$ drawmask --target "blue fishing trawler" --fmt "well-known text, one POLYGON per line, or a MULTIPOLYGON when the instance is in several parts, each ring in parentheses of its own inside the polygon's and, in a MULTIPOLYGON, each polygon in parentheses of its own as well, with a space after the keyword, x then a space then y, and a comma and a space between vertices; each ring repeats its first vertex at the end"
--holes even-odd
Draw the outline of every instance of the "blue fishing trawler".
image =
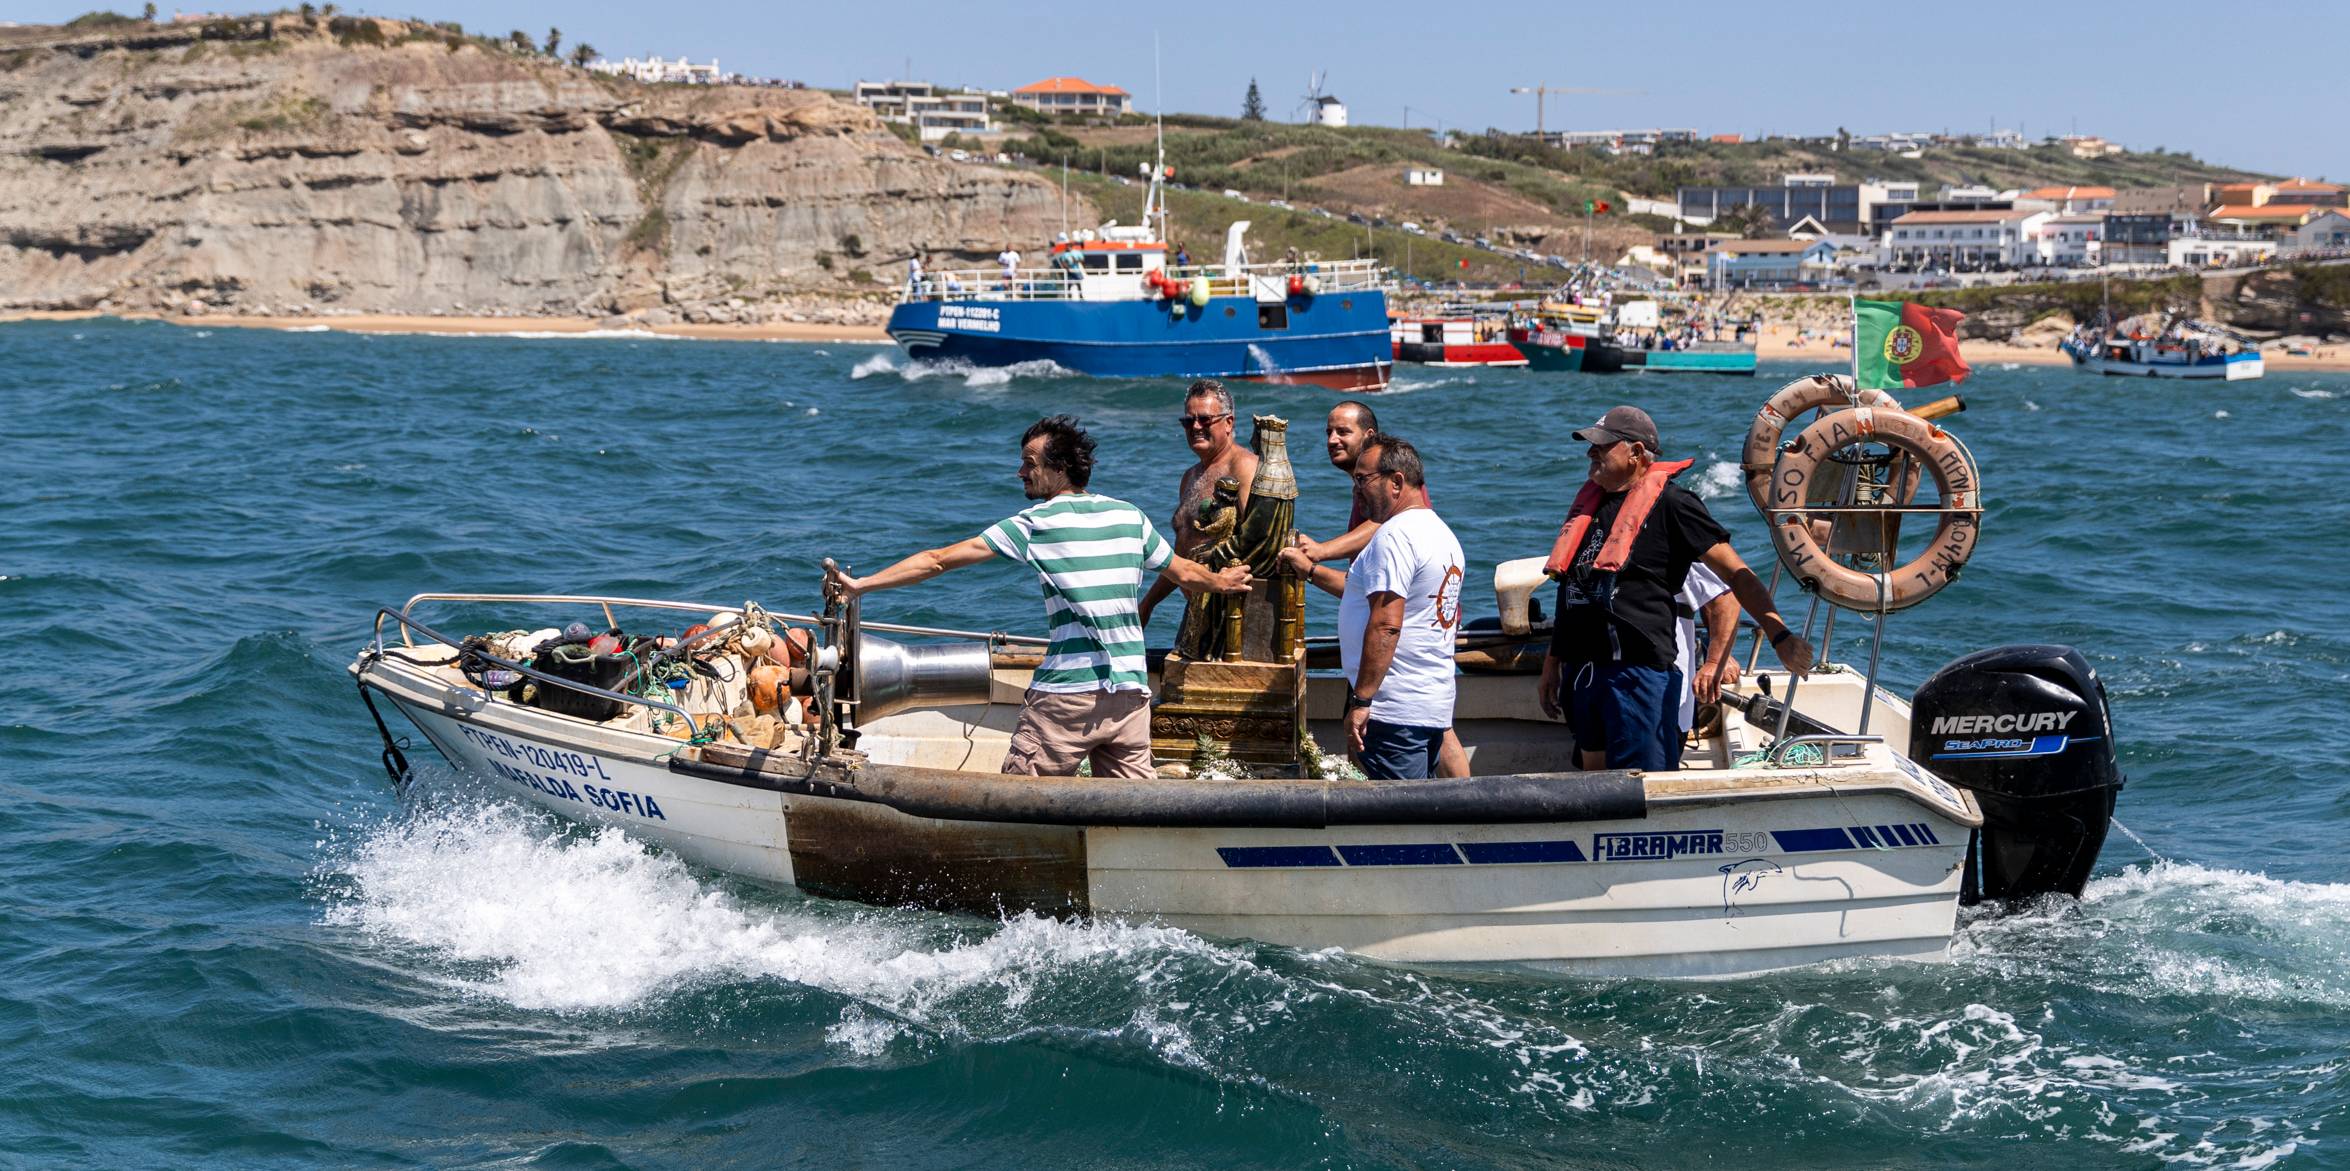
POLYGON ((1077 231, 1054 243, 1045 267, 928 272, 910 281, 888 324, 888 333, 912 358, 998 368, 1044 359, 1071 371, 1102 377, 1201 377, 1315 384, 1349 392, 1381 390, 1393 369, 1387 314, 1389 274, 1377 260, 1323 261, 1295 256, 1256 263, 1246 253, 1247 220, 1230 225, 1220 263, 1171 266, 1166 245, 1162 165, 1152 170, 1143 224, 1077 231))

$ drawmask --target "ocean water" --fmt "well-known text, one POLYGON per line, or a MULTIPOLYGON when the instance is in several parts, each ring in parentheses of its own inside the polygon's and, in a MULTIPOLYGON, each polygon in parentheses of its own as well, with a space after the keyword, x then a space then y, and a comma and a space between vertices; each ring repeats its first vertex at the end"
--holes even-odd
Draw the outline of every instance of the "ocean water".
MULTIPOLYGON (((0 1165, 35 1167, 1681 1167, 2350 1167, 2350 818, 2339 732, 2350 711, 2350 595, 2339 583, 2350 526, 2350 375, 2286 376, 2220 387, 2098 380, 2060 369, 1981 369, 1953 426, 1981 459, 1989 509, 1982 548, 1960 582, 1887 629, 1886 674, 1905 690, 1949 657, 1999 642, 2051 639, 2081 646, 2109 682, 2129 788, 2087 896, 1965 922, 1947 964, 1855 962, 1715 985, 1422 971, 1129 923, 1003 922, 805 899, 690 868, 619 833, 571 829, 498 798, 420 748, 418 785, 395 798, 345 669, 377 608, 423 590, 597 591, 808 607, 824 555, 870 569, 1018 509, 1015 436, 1042 412, 1079 414, 1102 442, 1097 488, 1167 511, 1184 452, 1175 385, 918 367, 884 347, 615 339, 380 337, 88 322, 0 327, 0 1077, 0 1165)), ((1438 504, 1479 566, 1544 551, 1583 464, 1567 433, 1618 400, 1644 404, 1752 559, 1766 552, 1730 467, 1750 413, 1794 367, 1751 381, 1406 370, 1379 414, 1425 452, 1438 504)), ((1024 631, 1039 621, 1032 586, 1003 566, 970 569, 869 604, 874 617, 1024 631)), ((1297 421, 1302 526, 1318 534, 1344 517, 1344 487, 1317 455, 1323 391, 1245 387, 1241 406, 1297 421)))

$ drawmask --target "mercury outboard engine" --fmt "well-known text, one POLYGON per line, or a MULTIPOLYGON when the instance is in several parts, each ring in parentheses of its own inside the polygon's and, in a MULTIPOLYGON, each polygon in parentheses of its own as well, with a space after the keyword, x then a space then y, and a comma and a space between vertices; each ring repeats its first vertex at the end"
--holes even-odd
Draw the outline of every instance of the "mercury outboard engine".
POLYGON ((1918 689, 1913 700, 1909 756, 1951 784, 1974 792, 1985 820, 1970 851, 1962 887, 1961 902, 2026 899, 2053 891, 2078 897, 2099 854, 2123 779, 2119 770, 2103 684, 2083 656, 2071 647, 2040 644, 1997 647, 1964 656, 1942 667, 1918 689))

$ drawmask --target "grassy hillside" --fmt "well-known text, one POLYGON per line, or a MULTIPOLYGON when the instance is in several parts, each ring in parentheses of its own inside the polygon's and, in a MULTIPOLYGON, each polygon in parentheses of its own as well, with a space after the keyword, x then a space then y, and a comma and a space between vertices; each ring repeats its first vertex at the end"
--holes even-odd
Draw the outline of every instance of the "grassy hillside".
MULTIPOLYGON (((1528 268, 1489 251, 1447 244, 1433 237, 1414 236, 1395 229, 1372 229, 1339 219, 1233 200, 1216 193, 1194 191, 1168 191, 1172 238, 1187 247, 1195 263, 1220 259, 1227 227, 1241 218, 1252 223, 1247 237, 1252 258, 1276 258, 1291 248, 1324 259, 1378 258, 1403 273, 1431 282, 1461 280, 1503 283, 1524 279, 1531 287, 1548 288, 1562 276, 1556 269, 1528 268)), ((1069 179, 1072 194, 1082 193, 1101 210, 1102 217, 1129 224, 1139 222, 1146 190, 1139 181, 1127 186, 1094 174, 1072 172, 1069 179)))
MULTIPOLYGON (((1683 185, 1775 184, 1789 172, 1832 172, 1841 179, 1915 180, 1926 186, 1981 184, 1998 189, 2056 184, 2128 187, 2239 180, 2259 175, 2197 160, 2184 152, 2132 152, 2096 160, 2078 159, 2056 144, 2016 150, 1958 147, 1930 149, 1919 159, 1785 142, 1671 145, 1646 156, 1548 148, 1523 136, 1492 133, 1462 137, 1448 149, 1423 132, 1371 126, 1340 129, 1184 115, 1167 121, 1165 150, 1179 182, 1211 192, 1232 188, 1250 195, 1446 226, 1471 235, 1501 231, 1542 251, 1576 256, 1586 200, 1606 200, 1622 208, 1626 194, 1668 199, 1683 185), (1406 187, 1401 172, 1415 162, 1438 166, 1448 173, 1442 189, 1406 187)), ((1131 177, 1153 157, 1153 134, 1145 126, 1032 126, 1005 147, 1044 161, 1068 160, 1073 167, 1131 177)), ((1593 249, 1611 256, 1670 222, 1601 220, 1593 249)))

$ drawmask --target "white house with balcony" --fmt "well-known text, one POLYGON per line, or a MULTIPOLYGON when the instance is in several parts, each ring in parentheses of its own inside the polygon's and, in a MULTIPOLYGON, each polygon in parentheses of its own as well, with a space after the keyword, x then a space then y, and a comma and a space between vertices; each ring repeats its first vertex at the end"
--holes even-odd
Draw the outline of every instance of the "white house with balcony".
POLYGON ((2038 259, 2037 233, 2041 225, 2052 216, 2050 212, 2018 209, 1982 209, 1910 212, 1892 221, 1883 243, 1888 261, 1897 265, 1921 264, 1960 267, 1981 267, 1996 264, 2019 268, 2038 259))
POLYGON ((628 77, 645 84, 719 84, 724 76, 715 57, 706 65, 696 65, 683 56, 671 61, 655 55, 644 59, 628 57, 616 62, 601 57, 585 66, 589 71, 628 77))
POLYGON ((2086 267, 2100 265, 2102 258, 2102 237, 2106 218, 2100 214, 2053 215, 2041 222, 2035 236, 2037 261, 2043 265, 2066 267, 2086 267))
POLYGON ((896 81, 872 82, 859 80, 853 90, 853 98, 886 122, 915 126, 922 141, 935 141, 953 134, 981 134, 994 130, 989 93, 971 90, 946 90, 927 82, 896 81))

